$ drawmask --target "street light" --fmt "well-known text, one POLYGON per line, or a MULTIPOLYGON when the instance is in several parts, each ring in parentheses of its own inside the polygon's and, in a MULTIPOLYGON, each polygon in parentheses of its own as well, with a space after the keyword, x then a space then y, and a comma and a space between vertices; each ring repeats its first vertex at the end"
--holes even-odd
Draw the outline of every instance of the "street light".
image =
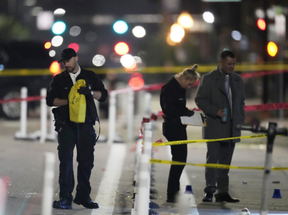
POLYGON ((183 27, 183 28, 188 29, 192 27, 194 23, 194 21, 190 14, 187 12, 182 12, 179 16, 177 20, 177 23, 183 27))

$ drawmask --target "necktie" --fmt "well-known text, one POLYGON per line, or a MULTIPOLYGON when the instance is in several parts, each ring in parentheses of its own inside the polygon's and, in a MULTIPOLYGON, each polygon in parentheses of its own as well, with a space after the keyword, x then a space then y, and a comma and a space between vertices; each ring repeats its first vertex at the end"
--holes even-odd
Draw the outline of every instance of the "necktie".
POLYGON ((230 92, 229 81, 229 75, 226 75, 225 78, 225 88, 226 92, 229 102, 231 108, 232 108, 232 104, 230 92))

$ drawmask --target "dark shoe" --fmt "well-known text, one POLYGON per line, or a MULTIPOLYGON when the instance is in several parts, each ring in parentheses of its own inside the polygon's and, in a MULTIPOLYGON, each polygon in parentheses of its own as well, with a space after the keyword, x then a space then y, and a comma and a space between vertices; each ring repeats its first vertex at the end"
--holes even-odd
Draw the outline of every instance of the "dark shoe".
POLYGON ((65 199, 61 199, 58 201, 54 201, 53 204, 53 208, 60 209, 72 209, 72 202, 65 199))
POLYGON ((76 198, 72 201, 76 204, 81 205, 85 207, 86 208, 92 209, 96 209, 100 207, 99 206, 98 203, 94 203, 90 198, 86 200, 78 198, 76 198))
POLYGON ((219 193, 215 195, 216 201, 217 202, 225 202, 236 203, 241 201, 238 199, 234 199, 227 193, 219 193))
POLYGON ((175 198, 172 199, 170 198, 165 201, 168 203, 175 203, 176 202, 175 198))
POLYGON ((203 196, 202 202, 212 202, 213 197, 213 193, 209 192, 207 192, 206 194, 205 192, 204 198, 203 196))

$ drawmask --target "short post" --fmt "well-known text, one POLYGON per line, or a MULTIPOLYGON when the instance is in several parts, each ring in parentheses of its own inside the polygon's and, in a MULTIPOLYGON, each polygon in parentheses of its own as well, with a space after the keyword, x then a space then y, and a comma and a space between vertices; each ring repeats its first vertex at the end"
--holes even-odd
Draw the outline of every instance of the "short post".
POLYGON ((52 141, 56 140, 56 132, 54 126, 54 119, 55 121, 54 115, 52 111, 52 109, 55 107, 51 107, 50 110, 50 126, 49 130, 50 128, 50 132, 51 133, 47 134, 47 138, 45 139, 54 140, 52 141))
POLYGON ((9 178, 7 177, 2 177, 4 178, 0 178, 0 215, 4 215, 7 213, 5 213, 7 197, 8 190, 9 184, 9 178))
POLYGON ((150 179, 149 166, 150 158, 148 155, 144 154, 142 154, 140 158, 140 167, 138 183, 138 187, 137 192, 138 190, 137 196, 137 200, 136 204, 137 206, 136 211, 137 215, 147 215, 149 211, 149 183, 150 179))
POLYGON ((152 147, 152 125, 149 121, 149 123, 144 123, 144 151, 140 158, 140 162, 138 178, 137 200, 136 205, 137 203, 137 215, 146 215, 149 211, 149 203, 150 197, 149 199, 150 189, 150 163, 152 147))
POLYGON ((20 116, 20 131, 16 132, 15 134, 15 138, 26 138, 27 134, 27 100, 26 102, 27 96, 27 91, 28 93, 27 87, 22 87, 21 90, 20 95, 21 93, 20 97, 22 100, 20 105, 21 109, 20 116))
POLYGON ((44 88, 42 88, 40 92, 41 97, 40 104, 40 122, 41 126, 40 143, 44 143, 46 139, 47 133, 47 112, 46 97, 46 89, 44 88))
POLYGON ((111 91, 110 93, 109 100, 109 134, 107 143, 110 145, 113 143, 115 137, 116 131, 116 93, 115 91, 111 91))
POLYGON ((50 152, 49 153, 45 153, 44 158, 45 158, 44 167, 44 176, 43 191, 42 204, 42 208, 41 215, 51 215, 52 213, 52 206, 51 208, 53 197, 54 177, 54 176, 55 156, 56 155, 50 152))
POLYGON ((262 195, 261 204, 260 214, 263 215, 267 215, 268 213, 268 200, 270 184, 272 160, 272 156, 274 141, 276 135, 277 129, 277 123, 273 123, 269 122, 267 132, 267 145, 266 152, 265 165, 263 181, 262 195))
POLYGON ((134 91, 131 89, 128 93, 128 98, 127 115, 127 137, 128 141, 133 141, 134 127, 134 91))

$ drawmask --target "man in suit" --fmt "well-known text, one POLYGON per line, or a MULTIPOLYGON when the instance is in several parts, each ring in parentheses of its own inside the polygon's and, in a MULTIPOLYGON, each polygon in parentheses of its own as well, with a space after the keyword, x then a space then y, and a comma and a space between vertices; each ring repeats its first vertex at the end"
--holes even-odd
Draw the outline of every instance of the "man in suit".
MULTIPOLYGON (((228 50, 224 50, 220 55, 220 59, 219 66, 213 71, 207 74, 203 75, 196 94, 195 101, 198 107, 205 113, 207 126, 203 128, 203 139, 213 139, 233 137, 237 137, 241 135, 241 131, 236 128, 236 124, 243 124, 245 117, 244 105, 245 97, 244 87, 242 78, 237 74, 233 72, 235 67, 236 59, 234 53, 228 50)), ((205 194, 202 202, 212 202, 213 198, 213 194, 217 191, 215 197, 217 202, 239 202, 239 200, 231 197, 228 192, 229 184, 229 169, 206 168, 205 171, 206 186, 204 190, 205 194)), ((240 138, 231 140, 210 142, 207 143, 206 163, 230 165, 235 147, 235 142, 239 142, 240 138)))

